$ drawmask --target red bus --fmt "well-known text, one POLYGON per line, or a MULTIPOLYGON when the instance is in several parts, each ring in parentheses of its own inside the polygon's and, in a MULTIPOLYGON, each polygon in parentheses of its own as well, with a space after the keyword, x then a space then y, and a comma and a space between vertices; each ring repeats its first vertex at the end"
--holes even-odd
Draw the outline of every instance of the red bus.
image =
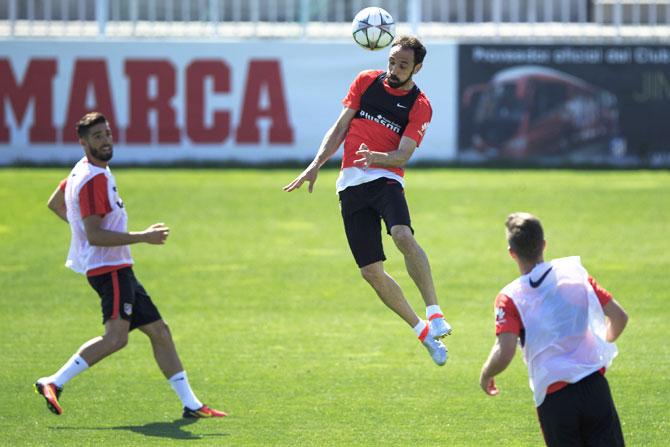
POLYGON ((538 66, 517 66, 497 72, 489 83, 468 86, 464 91, 463 102, 466 110, 470 110, 471 128, 470 142, 476 151, 494 157, 518 158, 542 155, 557 155, 589 147, 598 141, 605 141, 607 150, 610 141, 619 135, 619 115, 616 95, 569 74, 550 68, 538 66))

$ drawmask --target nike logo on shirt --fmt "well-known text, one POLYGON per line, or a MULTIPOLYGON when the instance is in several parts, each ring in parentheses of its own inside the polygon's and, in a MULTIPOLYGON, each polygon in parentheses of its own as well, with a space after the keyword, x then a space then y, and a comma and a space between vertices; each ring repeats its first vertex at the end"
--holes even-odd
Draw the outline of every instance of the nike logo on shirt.
POLYGON ((402 108, 407 108, 407 106, 405 106, 399 103, 397 103, 397 107, 402 108))
POLYGON ((538 281, 534 281, 529 276, 529 281, 531 288, 535 288, 539 287, 544 280, 552 269, 554 267, 550 267, 539 279, 538 281))

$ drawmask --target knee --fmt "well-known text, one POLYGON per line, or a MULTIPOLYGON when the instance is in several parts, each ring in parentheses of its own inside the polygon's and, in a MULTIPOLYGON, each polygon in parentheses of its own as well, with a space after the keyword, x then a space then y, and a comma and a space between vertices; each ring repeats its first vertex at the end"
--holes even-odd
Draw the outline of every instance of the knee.
POLYGON ((107 338, 109 348, 111 352, 115 352, 123 348, 127 345, 128 341, 128 333, 124 334, 109 334, 104 337, 107 338))
POLYGON ((404 252, 412 249, 417 246, 416 241, 414 237, 410 228, 406 226, 402 225, 398 225, 391 228, 391 235, 396 245, 400 250, 404 252))
POLYGON ((382 269, 377 266, 373 264, 372 266, 365 266, 360 269, 361 274, 364 279, 373 286, 382 282, 384 278, 384 273, 383 269, 382 269))
POLYGON ((152 342, 162 344, 172 343, 171 332, 166 322, 162 321, 157 322, 150 332, 147 334, 150 338, 152 342))

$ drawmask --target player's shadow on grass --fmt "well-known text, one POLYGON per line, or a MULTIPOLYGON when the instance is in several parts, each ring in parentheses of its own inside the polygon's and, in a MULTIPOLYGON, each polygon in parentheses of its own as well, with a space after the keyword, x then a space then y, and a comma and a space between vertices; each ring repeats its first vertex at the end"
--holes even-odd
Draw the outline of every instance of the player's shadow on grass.
POLYGON ((179 440, 197 440, 206 437, 217 437, 228 436, 229 433, 197 435, 182 428, 197 422, 197 419, 178 419, 171 422, 154 422, 141 425, 132 426, 96 427, 50 427, 55 430, 94 430, 98 431, 111 430, 125 430, 151 437, 169 438, 179 440))

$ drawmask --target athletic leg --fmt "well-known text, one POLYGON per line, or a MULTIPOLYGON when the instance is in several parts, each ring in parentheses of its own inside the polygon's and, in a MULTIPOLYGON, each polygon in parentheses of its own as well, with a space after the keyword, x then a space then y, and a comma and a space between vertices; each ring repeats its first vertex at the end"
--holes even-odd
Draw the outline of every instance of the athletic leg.
POLYGON ((160 320, 138 327, 138 329, 148 336, 152 346, 154 357, 159 367, 166 378, 169 379, 179 372, 183 371, 183 367, 177 352, 168 326, 163 320, 160 320))
POLYGON ((418 243, 414 237, 408 207, 402 187, 399 183, 393 181, 384 183, 379 194, 380 212, 386 224, 387 230, 399 250, 403 255, 407 271, 419 290, 426 307, 426 314, 430 327, 430 336, 437 339, 443 338, 451 333, 451 327, 446 321, 438 302, 431 270, 427 255, 418 243))
POLYGON ((403 256, 408 273, 415 283, 421 294, 426 306, 437 305, 438 303, 431 271, 428 259, 424 251, 419 245, 413 235, 410 227, 403 225, 396 225, 391 228, 390 232, 394 242, 403 256))
POLYGON ((112 320, 108 320, 105 324, 105 335, 92 339, 82 345, 79 350, 79 354, 86 362, 89 366, 92 366, 113 353, 121 349, 127 345, 130 322, 119 318, 112 320))
POLYGON ((352 253, 363 277, 373 288, 383 303, 393 311, 412 327, 417 336, 428 350, 434 362, 439 365, 443 365, 447 358, 446 346, 429 335, 430 331, 425 321, 421 320, 408 303, 400 287, 393 278, 384 271, 383 262, 385 258, 381 237, 381 216, 379 211, 373 207, 367 205, 368 199, 361 199, 361 187, 365 196, 369 193, 376 194, 379 184, 387 181, 383 178, 381 182, 377 182, 373 185, 362 185, 340 192, 341 208, 346 235, 352 253))
POLYGON ((119 318, 114 320, 108 320, 105 324, 105 334, 101 337, 94 338, 83 344, 77 352, 53 375, 38 379, 35 385, 35 390, 45 398, 49 410, 59 415, 63 412, 58 400, 62 391, 63 385, 76 376, 104 358, 124 347, 127 343, 129 326, 129 322, 119 318))
POLYGON ((412 327, 416 326, 420 320, 405 298, 401 288, 393 278, 384 271, 382 260, 359 268, 363 277, 373 288, 383 303, 398 315, 408 324, 412 327))
POLYGON ((191 387, 175 347, 168 325, 162 319, 137 327, 150 338, 155 359, 159 367, 180 399, 184 407, 183 416, 189 418, 198 418, 221 417, 228 416, 225 412, 219 411, 208 407, 198 400, 191 387))
POLYGON ((430 334, 430 330, 426 322, 420 319, 413 310, 405 298, 400 287, 391 276, 386 273, 383 268, 383 262, 380 261, 361 268, 361 272, 366 281, 371 285, 385 305, 391 309, 412 327, 419 339, 429 352, 433 360, 437 365, 441 366, 445 364, 447 359, 447 352, 446 348, 442 342, 433 338, 430 334))
POLYGON ((109 355, 126 346, 128 339, 128 334, 131 329, 132 307, 135 300, 135 289, 134 278, 131 268, 126 267, 118 270, 95 276, 87 277, 89 283, 100 297, 105 332, 103 336, 90 340, 80 347, 79 354, 90 367, 109 355))

